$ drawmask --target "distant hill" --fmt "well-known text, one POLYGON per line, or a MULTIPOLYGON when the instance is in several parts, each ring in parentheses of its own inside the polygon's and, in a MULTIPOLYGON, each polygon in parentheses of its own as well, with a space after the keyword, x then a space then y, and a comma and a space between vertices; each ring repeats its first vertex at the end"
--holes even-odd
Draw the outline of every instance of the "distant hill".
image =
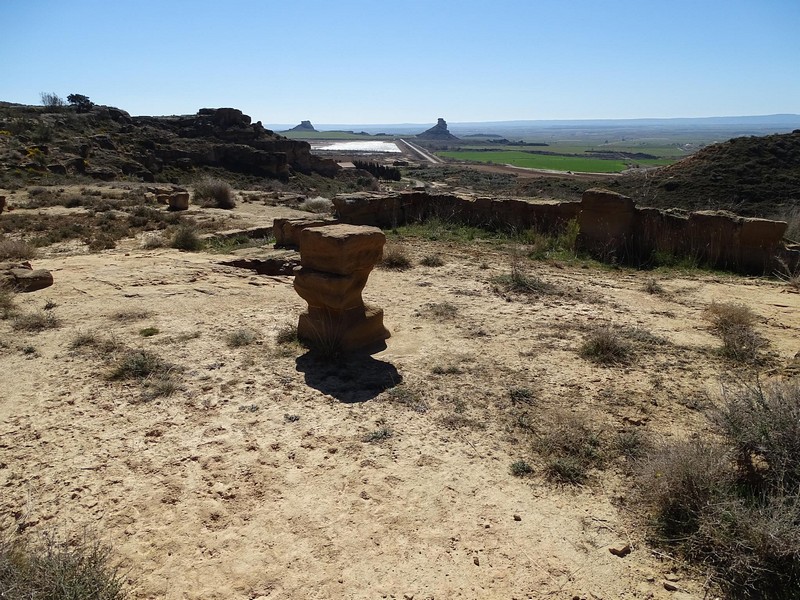
POLYGON ((417 139, 440 141, 456 141, 460 139, 450 133, 446 122, 443 118, 439 118, 436 125, 421 133, 416 136, 417 139))
POLYGON ((658 206, 673 206, 691 208, 722 208, 746 215, 763 214, 800 207, 800 128, 791 133, 735 138, 723 143, 713 144, 674 164, 648 173, 645 178, 630 178, 624 185, 639 189, 634 195, 641 197, 640 203, 651 203, 658 206))
POLYGON ((300 124, 292 128, 287 130, 293 132, 317 132, 317 131, 312 124, 310 120, 303 120, 300 124))

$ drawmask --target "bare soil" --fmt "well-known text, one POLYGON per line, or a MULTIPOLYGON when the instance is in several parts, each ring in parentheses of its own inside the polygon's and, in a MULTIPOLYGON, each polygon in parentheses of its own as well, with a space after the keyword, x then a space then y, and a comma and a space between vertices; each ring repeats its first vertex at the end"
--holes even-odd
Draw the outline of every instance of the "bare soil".
MULTIPOLYGON (((269 277, 219 264, 231 256, 143 248, 131 238, 112 249, 90 255, 78 241, 52 248, 33 264, 53 271, 55 286, 15 298, 23 314, 49 308, 61 326, 35 333, 13 329, 13 320, 0 321, 0 524, 35 535, 52 528, 75 533, 88 528, 111 546, 130 579, 133 597, 178 599, 403 598, 703 598, 705 577, 646 544, 625 458, 613 455, 580 486, 558 486, 545 478, 546 459, 535 450, 536 439, 559 414, 585 420, 611 448, 615 434, 636 429, 653 438, 710 434, 706 413, 726 380, 751 377, 749 369, 725 361, 703 311, 712 301, 743 303, 758 315, 757 330, 770 342, 760 376, 780 376, 798 351, 800 296, 780 282, 715 274, 657 275, 663 294, 645 292, 650 273, 521 260, 526 271, 555 287, 547 293, 530 295, 504 291, 494 279, 511 271, 513 253, 496 245, 400 240, 416 265, 408 271, 374 270, 364 293, 365 300, 383 307, 391 337, 380 353, 331 363, 317 362, 296 344, 278 344, 275 337, 305 309, 289 277, 269 277), (627 365, 597 366, 578 353, 589 330, 605 323, 657 335, 658 343, 633 342, 633 357, 627 365), (170 396, 152 398, 146 381, 108 379, 127 349, 148 350, 170 363, 178 389, 170 396), (230 348, 228 335, 244 328, 257 334, 255 343, 230 348), (81 334, 109 341, 104 350, 75 344, 81 334), (528 477, 513 477, 510 465, 524 459, 534 468, 528 477), (419 260, 435 253, 445 265, 422 267, 419 260), (511 397, 514 388, 531 392, 524 403, 511 397), (627 545, 633 550, 622 558, 609 552, 627 545), (666 576, 679 591, 666 591, 666 576)), ((242 201, 228 219, 235 225, 262 225, 294 211, 242 201)))

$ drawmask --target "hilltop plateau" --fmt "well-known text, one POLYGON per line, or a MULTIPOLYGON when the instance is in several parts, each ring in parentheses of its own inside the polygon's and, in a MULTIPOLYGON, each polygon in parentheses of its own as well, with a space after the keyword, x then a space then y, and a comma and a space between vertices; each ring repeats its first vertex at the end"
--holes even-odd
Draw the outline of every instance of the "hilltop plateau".
POLYGON ((747 184, 753 212, 794 205, 798 134, 726 142, 661 170, 613 176, 547 174, 505 167, 443 165, 411 153, 364 164, 378 175, 313 156, 307 143, 284 139, 234 109, 203 109, 191 116, 135 117, 112 107, 55 110, 4 104, 0 116, 0 281, 27 282, 29 291, 0 286, 0 575, 23 573, 13 543, 35 544, 51 535, 72 536, 69 551, 79 553, 81 538, 103 543, 129 598, 272 600, 296 598, 508 598, 697 600, 704 598, 790 597, 798 585, 796 412, 800 402, 800 280, 792 269, 750 278, 705 268, 696 257, 668 253, 633 269, 619 259, 635 223, 649 223, 656 235, 679 223, 700 240, 711 222, 744 249, 758 248, 765 230, 780 230, 771 248, 783 250, 783 225, 713 213, 693 219, 678 211, 639 210, 628 197, 586 188, 599 183, 640 201, 702 207, 742 204, 725 196, 747 184), (368 352, 348 354, 299 344, 297 319, 307 306, 295 290, 297 249, 277 246, 276 231, 326 224, 343 205, 368 208, 381 204, 386 247, 364 290, 364 299, 382 308, 390 339, 368 352), (555 215, 574 210, 550 228, 512 224, 530 206, 555 215), (552 199, 583 196, 587 203, 568 207, 552 199), (591 254, 580 243, 588 237, 600 241, 591 254), (375 179, 392 171, 401 181, 375 179), (445 209, 427 210, 431 198, 445 209))

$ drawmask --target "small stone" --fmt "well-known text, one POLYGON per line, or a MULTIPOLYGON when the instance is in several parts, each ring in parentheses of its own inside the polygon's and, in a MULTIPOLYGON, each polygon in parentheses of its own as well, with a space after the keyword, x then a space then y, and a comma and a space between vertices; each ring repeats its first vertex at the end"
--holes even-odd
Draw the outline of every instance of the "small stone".
POLYGON ((631 553, 632 550, 630 544, 626 544, 619 547, 610 547, 609 552, 614 555, 621 558, 626 556, 631 553))
POLYGON ((680 588, 674 584, 668 581, 664 581, 663 586, 665 590, 670 591, 676 591, 680 588))
POLYGON ((514 521, 516 521, 518 522, 522 520, 521 516, 517 514, 514 514, 513 517, 514 521))
POLYGON ((476 566, 480 566, 480 563, 479 558, 477 555, 473 557, 473 561, 476 566))
POLYGON ((673 573, 669 573, 664 576, 664 579, 671 582, 676 582, 680 580, 679 576, 673 573))
POLYGON ((360 497, 365 500, 369 500, 370 498, 369 494, 365 491, 363 491, 360 493, 360 497))

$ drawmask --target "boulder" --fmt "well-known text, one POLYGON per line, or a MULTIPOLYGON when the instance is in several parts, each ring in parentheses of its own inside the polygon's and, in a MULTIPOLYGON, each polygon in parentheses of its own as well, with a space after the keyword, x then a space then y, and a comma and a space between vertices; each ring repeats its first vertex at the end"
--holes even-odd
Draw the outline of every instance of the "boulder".
POLYGON ((169 205, 167 210, 174 211, 179 211, 188 210, 189 206, 189 192, 175 192, 170 195, 168 201, 169 205))
POLYGON ((51 273, 44 269, 33 269, 29 262, 14 263, 10 262, 0 263, 0 285, 8 286, 20 292, 31 292, 51 286, 53 283, 53 277, 51 273))

